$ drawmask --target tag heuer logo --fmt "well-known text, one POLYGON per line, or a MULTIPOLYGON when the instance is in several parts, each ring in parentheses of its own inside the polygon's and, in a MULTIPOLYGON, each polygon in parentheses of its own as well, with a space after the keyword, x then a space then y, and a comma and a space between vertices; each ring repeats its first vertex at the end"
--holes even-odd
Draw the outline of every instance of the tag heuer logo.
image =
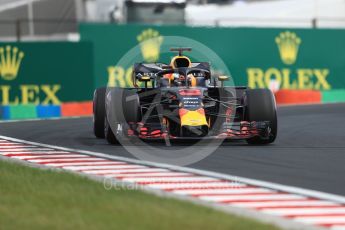
POLYGON ((300 38, 295 33, 288 31, 284 32, 282 32, 275 40, 277 44, 279 50, 280 56, 284 64, 289 65, 291 65, 295 63, 297 59, 300 45, 302 42, 300 38))
POLYGON ((160 35, 158 31, 151 29, 146 29, 139 35, 137 37, 138 42, 140 42, 140 46, 142 54, 143 57, 145 61, 150 62, 155 62, 159 60, 160 48, 161 45, 163 41, 163 37, 161 36, 160 35))
POLYGON ((5 80, 13 80, 17 77, 21 62, 25 54, 16 47, 6 46, 5 48, 1 47, 0 48, 0 73, 1 77, 5 80))

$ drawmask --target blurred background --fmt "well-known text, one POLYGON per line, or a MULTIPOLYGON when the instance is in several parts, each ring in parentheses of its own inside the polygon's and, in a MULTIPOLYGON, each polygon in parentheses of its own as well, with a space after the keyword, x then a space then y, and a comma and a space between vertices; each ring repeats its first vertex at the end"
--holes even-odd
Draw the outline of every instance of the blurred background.
POLYGON ((58 0, 0 0, 0 39, 4 41, 27 40, 78 40, 78 22, 99 22, 119 24, 133 23, 162 25, 181 24, 192 26, 237 27, 284 27, 307 28, 345 28, 345 0, 339 0, 58 0))
MULTIPOLYGON (((0 119, 12 119, 88 115, 92 114, 92 93, 95 88, 104 86, 131 87, 132 63, 125 65, 119 64, 119 60, 133 47, 137 47, 139 59, 134 61, 154 62, 158 61, 169 62, 169 56, 165 57, 167 36, 177 36, 189 38, 201 43, 216 53, 226 65, 235 84, 255 88, 270 88, 275 92, 278 104, 328 103, 345 101, 345 0, 57 0, 0 0, 0 119)), ((229 74, 223 69, 218 69, 213 66, 213 74, 229 74)), ((179 44, 175 46, 186 46, 190 44, 179 44)), ((210 61, 204 59, 195 61, 210 61)))

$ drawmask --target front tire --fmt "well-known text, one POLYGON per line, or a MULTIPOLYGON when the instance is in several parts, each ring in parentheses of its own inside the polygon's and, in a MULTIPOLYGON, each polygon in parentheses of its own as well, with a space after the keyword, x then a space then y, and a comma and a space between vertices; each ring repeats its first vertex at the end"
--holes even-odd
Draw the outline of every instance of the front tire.
POLYGON ((107 92, 107 98, 105 108, 106 106, 106 115, 110 124, 135 122, 140 122, 142 118, 139 95, 137 94, 136 90, 118 88, 114 88, 107 92))
POLYGON ((116 137, 107 119, 105 117, 104 122, 105 120, 104 129, 104 134, 105 138, 108 142, 110 144, 119 144, 119 142, 116 137))
POLYGON ((104 131, 105 137, 110 144, 118 144, 124 134, 123 127, 127 127, 127 123, 136 123, 141 121, 142 117, 139 97, 135 90, 126 89, 118 88, 113 88, 107 92, 105 107, 105 120, 104 131), (120 126, 121 130, 117 130, 120 126))
POLYGON ((277 118, 276 105, 275 98, 272 92, 268 89, 250 89, 245 91, 245 101, 244 101, 246 105, 245 110, 245 117, 248 122, 254 121, 259 122, 263 121, 267 121, 270 123, 270 127, 271 131, 268 138, 264 138, 259 136, 256 136, 252 138, 247 139, 247 143, 254 145, 264 145, 272 143, 275 141, 277 134, 277 118))
POLYGON ((104 122, 105 114, 105 101, 106 87, 101 87, 103 88, 99 88, 94 91, 93 102, 93 129, 94 135, 98 138, 103 138, 105 137, 104 132, 104 128, 105 120, 104 122))

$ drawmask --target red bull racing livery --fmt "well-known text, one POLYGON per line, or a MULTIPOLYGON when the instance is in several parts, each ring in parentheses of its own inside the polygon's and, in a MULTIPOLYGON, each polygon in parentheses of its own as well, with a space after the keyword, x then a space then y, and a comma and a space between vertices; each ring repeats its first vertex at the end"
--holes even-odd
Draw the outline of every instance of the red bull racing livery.
POLYGON ((94 135, 99 138, 106 138, 109 143, 115 144, 124 138, 137 137, 141 139, 203 139, 208 138, 231 139, 244 139, 250 144, 268 144, 274 142, 277 134, 277 120, 275 99, 271 91, 267 89, 251 89, 243 87, 224 86, 224 81, 228 80, 228 76, 216 76, 211 74, 209 62, 191 62, 189 58, 183 55, 183 51, 191 51, 191 48, 178 48, 171 51, 178 51, 178 55, 173 57, 170 64, 158 63, 135 63, 133 67, 133 88, 99 88, 94 91, 94 135), (144 87, 139 87, 140 82, 144 87))

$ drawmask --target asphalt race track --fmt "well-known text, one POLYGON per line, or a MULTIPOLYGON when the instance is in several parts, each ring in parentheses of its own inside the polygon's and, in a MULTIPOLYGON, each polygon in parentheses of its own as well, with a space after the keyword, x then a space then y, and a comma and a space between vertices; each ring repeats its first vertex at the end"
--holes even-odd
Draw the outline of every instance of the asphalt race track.
MULTIPOLYGON (((277 141, 272 145, 259 147, 255 146, 249 146, 243 142, 228 142, 219 147, 216 152, 199 162, 189 166, 190 167, 272 182, 305 188, 341 195, 345 195, 345 104, 332 104, 328 105, 317 105, 282 107, 278 108, 279 129, 277 141)), ((73 119, 13 122, 7 123, 0 123, 0 134, 6 136, 48 144, 93 151, 134 158, 123 147, 108 145, 105 140, 94 138, 92 131, 92 118, 75 118, 73 119)), ((171 147, 165 147, 163 143, 152 143, 163 150, 167 148, 184 148, 186 143, 176 144, 171 147)), ((203 145, 194 145, 194 150, 201 149, 203 145)))

